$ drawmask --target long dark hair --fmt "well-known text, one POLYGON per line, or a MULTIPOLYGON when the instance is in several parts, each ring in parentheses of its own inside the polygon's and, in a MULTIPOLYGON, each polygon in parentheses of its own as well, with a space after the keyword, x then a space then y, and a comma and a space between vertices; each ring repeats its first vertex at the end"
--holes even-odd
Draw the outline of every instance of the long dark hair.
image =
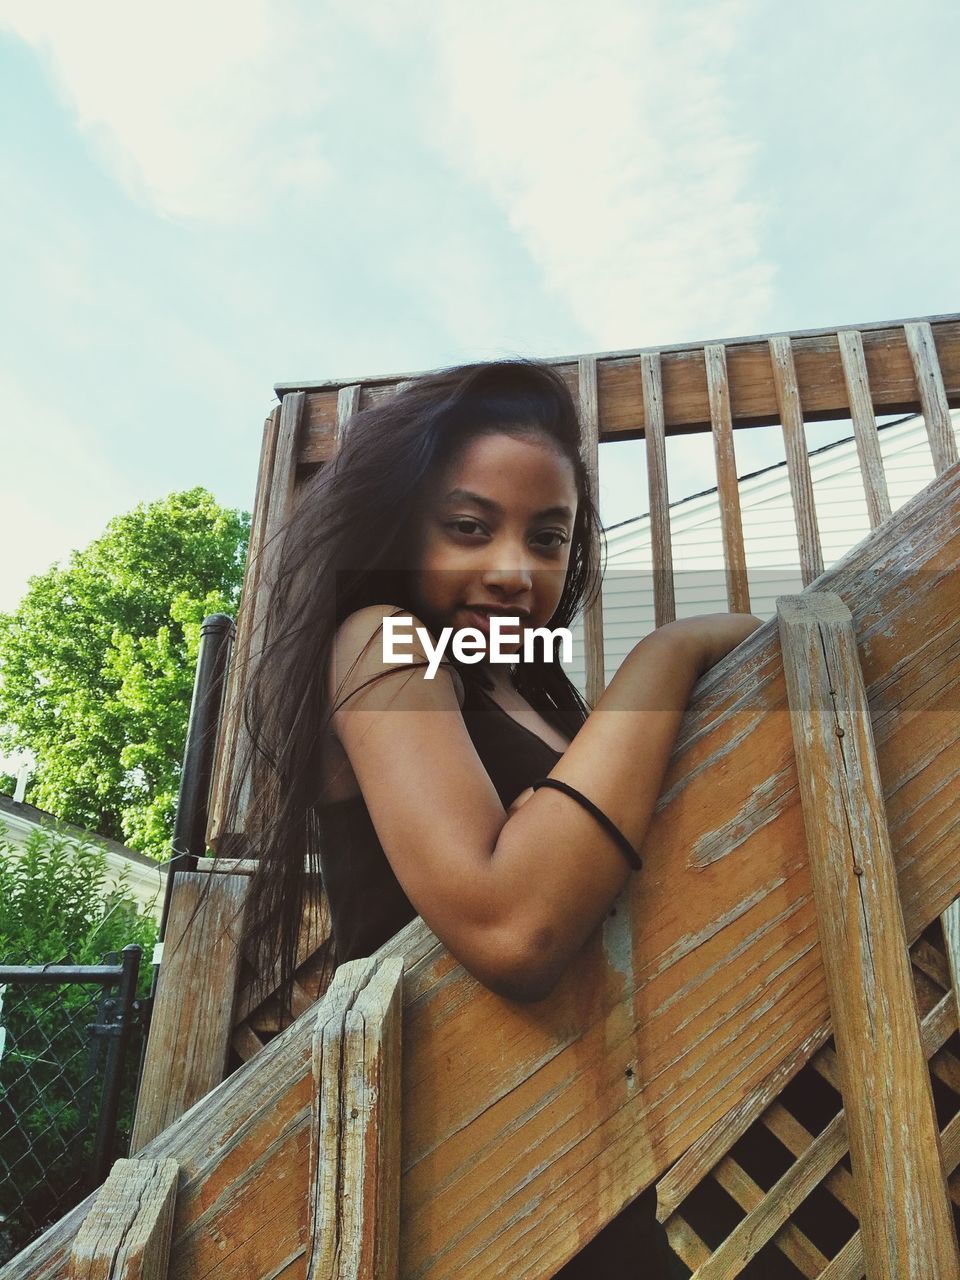
MULTIPOLYGON (((247 758, 238 770, 223 830, 242 833, 242 853, 259 861, 247 898, 244 950, 267 994, 276 977, 285 1000, 296 965, 302 922, 318 891, 320 839, 315 810, 321 792, 320 747, 333 711, 327 691, 327 676, 336 628, 353 612, 372 603, 410 607, 409 574, 414 565, 417 524, 426 482, 476 437, 494 431, 543 435, 573 464, 578 498, 567 575, 551 627, 568 626, 599 589, 601 529, 581 451, 580 425, 572 396, 563 379, 549 365, 512 360, 458 367, 419 378, 397 394, 382 397, 349 421, 338 456, 303 485, 293 516, 281 533, 266 629, 246 682, 244 714, 248 737, 247 758)), ((516 688, 545 718, 575 734, 588 709, 559 662, 541 659, 518 666, 516 688)), ((219 845, 221 855, 236 851, 229 835, 219 845)), ((480 678, 474 667, 460 666, 464 678, 480 678)), ((331 939, 326 957, 329 968, 337 962, 331 939)))

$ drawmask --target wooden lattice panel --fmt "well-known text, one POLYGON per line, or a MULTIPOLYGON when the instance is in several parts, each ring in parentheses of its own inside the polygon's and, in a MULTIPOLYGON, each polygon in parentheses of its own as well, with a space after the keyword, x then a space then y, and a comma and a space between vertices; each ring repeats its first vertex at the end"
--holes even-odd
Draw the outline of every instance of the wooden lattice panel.
POLYGON ((234 1014, 234 1030, 231 1043, 234 1056, 231 1064, 234 1068, 255 1055, 293 1018, 298 1017, 324 994, 332 977, 323 944, 328 936, 330 927, 326 904, 324 899, 314 914, 308 916, 301 931, 296 968, 291 992, 289 1013, 283 1010, 277 992, 278 982, 256 983, 251 965, 243 962, 234 1014))
MULTIPOLYGON (((836 1058, 832 1038, 788 1082, 774 1081, 780 1092, 771 1102, 767 1085, 695 1145, 658 1183, 660 1210, 672 1246, 698 1280, 744 1277, 748 1280, 857 1280, 864 1275, 855 1192, 848 1151, 836 1058)), ((951 980, 946 934, 960 907, 957 902, 919 937, 911 949, 913 976, 955 1219, 960 1227, 960 1037, 958 1033, 958 993, 951 980)))

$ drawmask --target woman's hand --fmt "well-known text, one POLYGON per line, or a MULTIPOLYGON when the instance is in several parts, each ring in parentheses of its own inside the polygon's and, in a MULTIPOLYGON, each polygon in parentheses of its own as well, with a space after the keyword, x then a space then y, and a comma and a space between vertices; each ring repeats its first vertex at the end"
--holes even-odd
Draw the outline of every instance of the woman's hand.
POLYGON ((693 645, 699 676, 707 671, 741 643, 754 631, 763 624, 763 620, 751 614, 731 613, 717 613, 680 619, 659 629, 663 632, 675 633, 678 638, 693 645))
MULTIPOLYGON (((701 615, 665 625, 660 631, 674 631, 695 643, 700 661, 699 671, 701 675, 763 624, 763 620, 751 614, 720 613, 711 615, 701 615)), ((511 817, 536 794, 531 786, 522 792, 507 809, 507 818, 511 817)))

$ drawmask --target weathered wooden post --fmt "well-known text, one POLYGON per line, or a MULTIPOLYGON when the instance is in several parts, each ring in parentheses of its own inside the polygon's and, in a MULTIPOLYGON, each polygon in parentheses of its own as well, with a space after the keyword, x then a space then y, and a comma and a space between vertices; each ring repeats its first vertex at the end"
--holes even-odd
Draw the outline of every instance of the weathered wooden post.
POLYGON ((318 1012, 313 1044, 314 1111, 311 1130, 308 1211, 308 1280, 398 1280, 399 1256, 402 958, 352 960, 339 968, 318 1012))
POLYGON ((829 993, 867 1276, 873 1278, 928 1276, 946 1280, 960 1278, 960 1260, 926 1058, 923 1049, 904 926, 869 713, 850 611, 837 595, 825 592, 778 600, 779 625, 824 968, 829 993))

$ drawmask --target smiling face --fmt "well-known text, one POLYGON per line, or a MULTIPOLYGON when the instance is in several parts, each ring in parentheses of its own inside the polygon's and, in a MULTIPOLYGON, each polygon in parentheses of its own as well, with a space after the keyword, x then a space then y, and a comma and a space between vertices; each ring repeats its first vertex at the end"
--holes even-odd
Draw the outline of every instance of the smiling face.
POLYGON ((428 485, 420 515, 418 566, 413 579, 416 609, 431 626, 474 627, 487 633, 492 612, 521 617, 521 630, 548 624, 560 601, 567 572, 578 493, 573 465, 543 433, 515 435, 494 431, 477 436, 428 485))

